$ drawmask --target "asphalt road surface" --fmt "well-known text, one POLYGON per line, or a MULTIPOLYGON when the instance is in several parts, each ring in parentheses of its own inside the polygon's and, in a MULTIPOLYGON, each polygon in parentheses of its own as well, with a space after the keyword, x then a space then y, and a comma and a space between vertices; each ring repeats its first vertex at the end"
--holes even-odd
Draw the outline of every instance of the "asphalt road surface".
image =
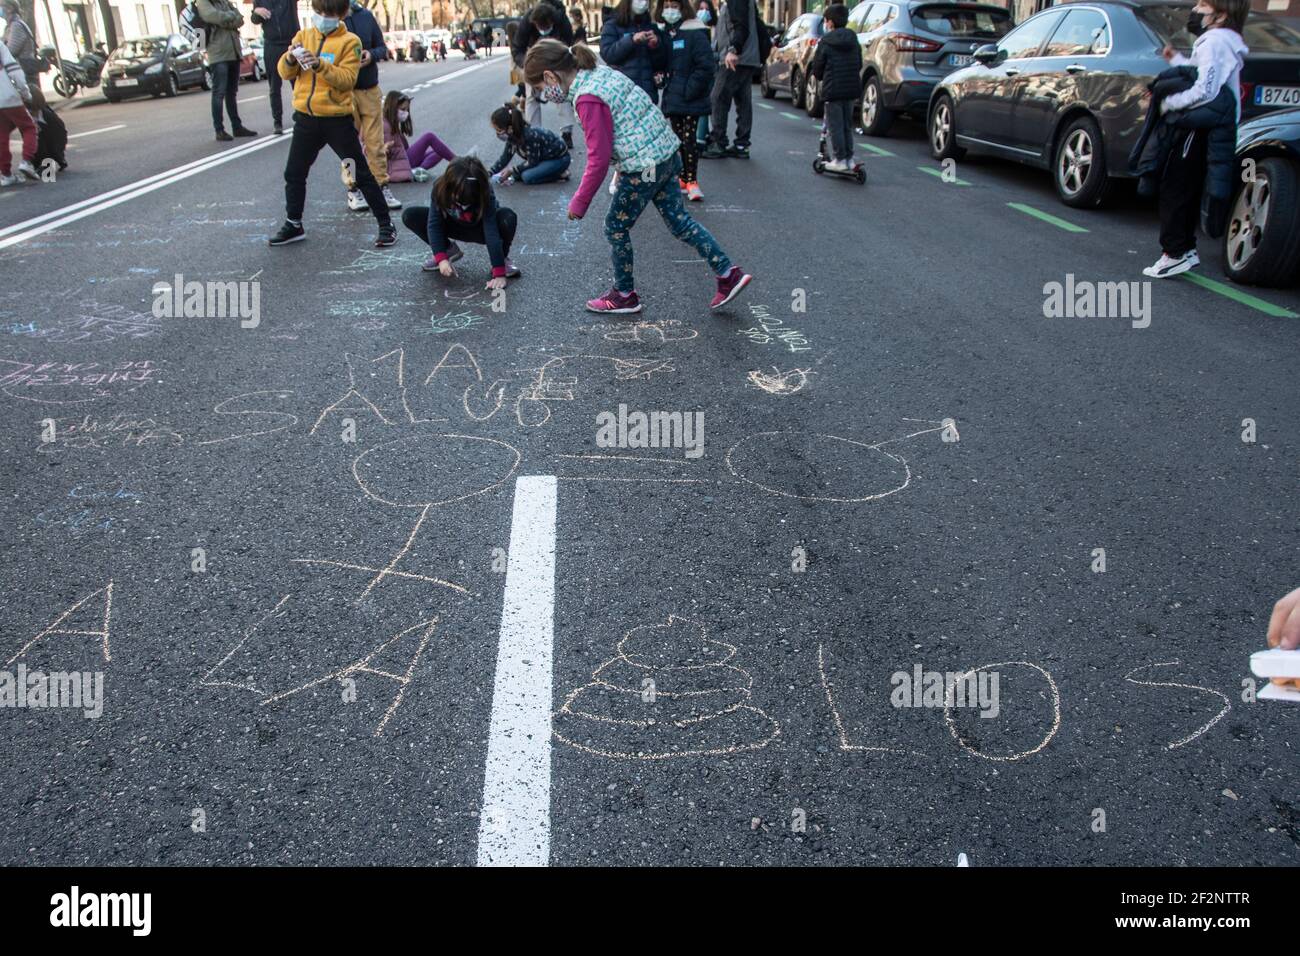
MULTIPOLYGON (((581 305, 610 285, 602 193, 582 223, 564 218, 572 183, 500 190, 521 221, 514 256, 525 274, 494 304, 484 250, 470 247, 455 281, 420 272, 426 248, 404 229, 395 248, 375 251, 373 219, 347 211, 335 161, 323 156, 310 179, 305 243, 270 250, 264 240, 280 223, 287 137, 214 144, 204 94, 70 108, 71 166, 55 183, 0 190, 2 506, 2 669, 103 673, 102 715, 28 707, 3 710, 0 864, 952 864, 964 852, 974 866, 1300 863, 1300 706, 1242 699, 1272 603, 1297 582, 1297 291, 1230 288, 1207 241, 1203 276, 1150 285, 1147 316, 1045 317, 1047 283, 1134 282, 1156 254, 1154 211, 1133 201, 1095 213, 1060 207, 1044 174, 994 161, 963 161, 946 182, 913 123, 861 150, 867 186, 812 174, 818 125, 782 99, 756 109, 753 159, 705 163, 697 215, 756 281, 732 307, 711 315, 709 271, 649 213, 635 231, 641 317, 594 317, 581 305), (696 448, 598 443, 601 423, 619 411, 700 414, 696 448), (250 310, 230 317, 156 317, 154 286, 180 281, 242 284, 250 310), (980 705, 893 707, 893 674, 982 673, 980 705)), ((414 123, 490 160, 498 150, 486 117, 509 93, 504 56, 478 64, 385 64, 383 86, 415 88, 414 123)), ((264 85, 241 89, 246 124, 270 132, 264 85)), ((426 202, 427 185, 394 187, 406 204, 426 202)))

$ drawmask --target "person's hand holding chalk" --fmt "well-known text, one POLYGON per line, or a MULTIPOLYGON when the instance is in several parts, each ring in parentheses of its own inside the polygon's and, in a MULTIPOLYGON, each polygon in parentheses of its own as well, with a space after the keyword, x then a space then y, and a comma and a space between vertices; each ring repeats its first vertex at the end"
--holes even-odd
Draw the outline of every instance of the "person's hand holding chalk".
POLYGON ((1297 588, 1279 600, 1275 605, 1269 623, 1267 633, 1267 643, 1269 647, 1280 647, 1285 650, 1295 650, 1300 648, 1300 588, 1297 588))

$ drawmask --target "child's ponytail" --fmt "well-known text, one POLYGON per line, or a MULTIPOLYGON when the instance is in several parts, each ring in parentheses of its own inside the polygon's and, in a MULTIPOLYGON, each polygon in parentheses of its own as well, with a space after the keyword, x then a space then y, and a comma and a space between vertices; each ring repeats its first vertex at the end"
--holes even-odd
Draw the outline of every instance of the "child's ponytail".
POLYGON ((572 73, 578 70, 593 70, 597 65, 597 56, 586 44, 576 44, 571 48, 557 40, 543 39, 531 46, 526 54, 523 67, 526 84, 534 87, 542 84, 544 73, 549 71, 558 75, 572 73))
POLYGON ((507 103, 492 112, 490 119, 495 128, 507 131, 509 141, 512 145, 521 146, 524 142, 524 135, 528 125, 525 120, 522 112, 511 103, 507 103))

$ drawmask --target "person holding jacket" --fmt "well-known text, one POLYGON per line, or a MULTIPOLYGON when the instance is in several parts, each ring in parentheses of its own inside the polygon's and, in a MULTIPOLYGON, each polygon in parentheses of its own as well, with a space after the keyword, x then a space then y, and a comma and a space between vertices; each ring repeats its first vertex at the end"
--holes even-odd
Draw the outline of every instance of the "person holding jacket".
MULTIPOLYGON (((365 149, 368 164, 389 209, 400 209, 401 204, 390 190, 383 125, 383 99, 378 80, 378 61, 387 58, 387 49, 382 32, 373 14, 355 0, 351 0, 348 13, 343 22, 344 27, 361 41, 360 68, 352 95, 355 125, 365 149)), ((359 211, 367 208, 366 199, 357 186, 354 171, 345 160, 342 169, 343 181, 348 190, 347 203, 349 209, 359 211)))
POLYGON ((862 55, 857 33, 847 28, 849 11, 846 5, 836 2, 825 9, 824 19, 831 28, 818 43, 810 71, 818 81, 825 108, 825 122, 828 130, 832 156, 826 167, 834 171, 847 172, 853 169, 854 137, 854 104, 861 92, 862 55))
POLYGON ((260 0, 254 8, 250 18, 252 23, 261 25, 264 39, 264 61, 268 77, 268 90, 275 135, 280 135, 284 133, 283 121, 282 80, 276 65, 288 50, 292 38, 300 29, 296 0, 260 0))
MULTIPOLYGON (((1188 89, 1165 96, 1160 102, 1161 122, 1172 124, 1177 130, 1160 174, 1158 207, 1162 256, 1142 272, 1153 279, 1179 275, 1199 265, 1195 234, 1203 202, 1218 198, 1225 204, 1233 186, 1220 175, 1212 176, 1207 190, 1207 172, 1232 168, 1221 155, 1209 156, 1209 142, 1235 143, 1235 131, 1240 119, 1240 75, 1247 48, 1241 34, 1250 11, 1249 0, 1198 0, 1189 16, 1188 31, 1197 36, 1190 59, 1167 46, 1162 55, 1174 66, 1195 67, 1196 78, 1188 89), (1218 102, 1222 92, 1224 101, 1230 99, 1229 113, 1210 128, 1183 128, 1181 121, 1191 112, 1218 102)), ((1235 166, 1235 152, 1229 163, 1235 166)))
POLYGON ((239 31, 245 20, 230 0, 196 0, 196 10, 208 27, 205 49, 211 83, 211 105, 216 141, 229 141, 236 137, 254 137, 257 133, 243 126, 238 113, 237 98, 240 62, 242 58, 239 31), (227 133, 224 128, 222 107, 223 101, 233 132, 227 133))
POLYGON ((682 161, 682 173, 678 184, 690 201, 703 201, 703 196, 698 183, 698 164, 700 149, 697 140, 697 127, 699 119, 710 112, 710 95, 717 67, 707 27, 696 18, 689 0, 660 0, 658 18, 665 24, 664 37, 669 54, 668 75, 663 91, 661 109, 681 143, 679 150, 682 161))
POLYGON ((654 77, 668 68, 668 45, 649 14, 649 0, 619 0, 614 12, 603 24, 600 40, 601 59, 610 67, 627 76, 648 95, 653 103, 658 103, 659 95, 654 77))
MULTIPOLYGON (((567 14, 560 0, 541 0, 519 23, 511 44, 511 53, 515 66, 522 72, 525 57, 529 49, 543 38, 554 39, 570 47, 575 42, 572 27, 567 14)), ((560 116, 562 140, 569 149, 573 148, 572 132, 575 116, 572 104, 565 102, 556 102, 556 106, 560 116)), ((525 119, 530 126, 541 126, 541 101, 536 90, 529 90, 526 102, 525 119)))

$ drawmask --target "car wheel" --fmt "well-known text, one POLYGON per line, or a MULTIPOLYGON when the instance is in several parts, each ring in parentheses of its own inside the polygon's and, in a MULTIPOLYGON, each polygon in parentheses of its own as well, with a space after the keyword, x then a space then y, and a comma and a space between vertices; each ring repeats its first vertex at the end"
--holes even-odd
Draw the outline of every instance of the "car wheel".
POLYGON ((1099 206, 1103 203, 1109 183, 1100 128, 1091 117, 1081 116, 1072 122, 1058 139, 1053 165, 1054 179, 1059 198, 1068 206, 1079 208, 1090 208, 1099 206))
POLYGON ((207 68, 202 69, 200 85, 203 90, 211 90, 211 80, 207 68))
POLYGON ((878 77, 872 74, 864 84, 860 115, 860 125, 865 134, 875 136, 886 136, 897 113, 883 107, 883 91, 878 77))
POLYGON ((176 74, 172 72, 168 72, 166 78, 166 84, 163 92, 166 97, 175 97, 179 91, 179 86, 176 74))
POLYGON ((961 158, 965 151, 956 144, 955 110, 950 95, 944 94, 939 97, 931 111, 929 123, 929 136, 931 155, 937 159, 961 158))
POLYGON ((1253 180, 1243 183, 1234 200, 1224 238, 1224 266, 1230 279, 1239 283, 1268 286, 1289 285, 1295 282, 1300 256, 1300 166, 1286 159, 1274 157, 1257 161, 1253 180))
POLYGON ((760 89, 762 96, 766 99, 773 99, 776 95, 776 91, 770 84, 767 68, 765 67, 761 70, 760 81, 760 89))
POLYGON ((824 106, 819 93, 820 85, 816 77, 810 75, 805 82, 804 108, 810 117, 820 118, 824 112, 824 106))
POLYGON ((792 72, 790 84, 791 100, 792 104, 797 105, 803 103, 804 91, 804 87, 798 70, 792 72))

